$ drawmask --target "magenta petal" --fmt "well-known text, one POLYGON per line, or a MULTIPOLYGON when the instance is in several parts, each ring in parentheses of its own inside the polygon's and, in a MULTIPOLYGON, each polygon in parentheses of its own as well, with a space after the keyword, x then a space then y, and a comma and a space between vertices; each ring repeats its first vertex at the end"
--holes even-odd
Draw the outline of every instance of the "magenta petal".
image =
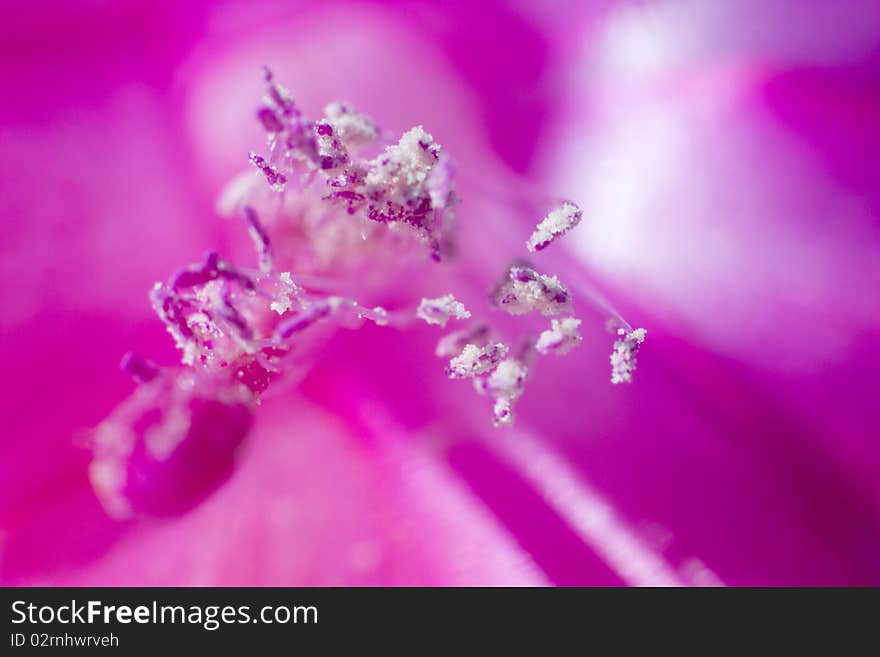
MULTIPOLYGON (((877 446, 878 285, 876 83, 877 3, 861 0, 836 2, 674 1, 604 4, 599 8, 464 3, 226 3, 216 6, 158 2, 150 10, 72 4, 54 13, 25 8, 0 26, 0 49, 13 64, 0 73, 10 102, 3 105, 1 271, 0 358, 5 368, 0 466, 0 582, 7 584, 763 584, 872 584, 880 581, 880 451, 877 446), (631 387, 609 385, 612 340, 595 317, 569 355, 542 359, 530 373, 514 432, 490 428, 491 401, 450 380, 432 354, 438 335, 429 325, 402 330, 372 326, 336 335, 317 350, 306 379, 282 390, 258 360, 239 371, 249 393, 209 379, 181 388, 178 372, 129 358, 126 368, 145 384, 97 431, 113 434, 91 467, 101 502, 124 521, 108 516, 88 481, 89 453, 79 447, 131 388, 114 366, 129 348, 165 366, 179 359, 146 306, 149 286, 210 248, 267 272, 283 255, 261 220, 223 223, 212 216, 214 198, 266 131, 276 133, 296 110, 282 98, 259 109, 259 66, 273 62, 310 116, 332 98, 346 97, 394 132, 422 122, 453 156, 462 197, 460 267, 395 271, 381 301, 395 307, 454 291, 470 310, 485 303, 486 293, 543 216, 543 192, 506 171, 543 173, 585 210, 581 225, 536 257, 538 270, 563 277, 579 310, 593 269, 602 287, 649 334, 631 387), (267 392, 259 408, 250 396, 267 392)), ((254 335, 228 298, 224 322, 243 343, 254 335)), ((346 159, 323 126, 322 164, 332 170, 346 159)), ((315 316, 288 315, 290 337, 327 318, 317 306, 315 316)), ((218 271, 199 266, 176 281, 183 286, 217 279, 218 271)), ((340 208, 356 209, 365 195, 336 189, 340 208)), ((430 185, 438 196, 450 197, 446 167, 430 185)), ((422 204, 408 218, 424 220, 422 204)))

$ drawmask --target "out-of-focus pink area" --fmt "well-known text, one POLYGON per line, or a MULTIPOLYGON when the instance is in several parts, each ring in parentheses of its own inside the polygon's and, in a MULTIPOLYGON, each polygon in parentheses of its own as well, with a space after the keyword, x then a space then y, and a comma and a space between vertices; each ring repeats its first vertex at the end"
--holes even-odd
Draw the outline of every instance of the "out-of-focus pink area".
POLYGON ((876 403, 880 362, 880 2, 825 2, 659 0, 655 2, 534 3, 59 3, 8 10, 0 24, 0 198, 1 297, 0 582, 63 584, 880 584, 880 449, 876 403), (523 190, 542 188, 577 201, 586 210, 582 225, 535 260, 576 288, 596 284, 632 323, 649 329, 633 385, 608 384, 609 337, 595 316, 581 346, 565 358, 543 360, 529 383, 514 431, 491 430, 484 401, 445 377, 433 351, 438 332, 426 326, 402 334, 374 327, 336 335, 301 385, 265 400, 228 481, 195 508, 171 517, 114 520, 103 511, 88 482, 85 437, 134 387, 116 366, 129 348, 169 365, 180 358, 146 300, 149 286, 212 248, 246 262, 253 255, 243 225, 215 216, 216 197, 261 139, 253 118, 262 64, 269 64, 308 113, 337 98, 349 100, 394 133, 422 123, 455 159, 461 197, 461 269, 401 284, 439 296, 452 284, 469 306, 478 305, 506 261, 519 254, 535 221, 523 190))

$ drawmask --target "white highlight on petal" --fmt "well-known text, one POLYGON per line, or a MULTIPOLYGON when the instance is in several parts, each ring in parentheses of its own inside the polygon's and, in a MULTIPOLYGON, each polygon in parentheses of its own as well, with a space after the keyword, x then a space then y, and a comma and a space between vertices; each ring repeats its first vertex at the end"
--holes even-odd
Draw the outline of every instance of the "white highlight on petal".
POLYGON ((688 584, 662 556, 649 548, 615 511, 611 505, 565 462, 563 457, 542 441, 524 432, 518 432, 504 440, 487 441, 486 445, 504 459, 532 484, 547 504, 560 514, 587 545, 628 584, 634 586, 683 586, 688 584))
POLYGON ((840 362, 857 345, 854 337, 877 318, 877 266, 876 240, 870 239, 872 220, 861 198, 830 173, 820 154, 767 108, 760 91, 766 82, 756 61, 795 62, 844 61, 876 39, 878 7, 865 11, 864 3, 848 0, 837 3, 761 3, 756 0, 663 0, 649 5, 620 4, 583 41, 585 59, 571 83, 589 75, 589 96, 577 92, 570 98, 573 119, 545 142, 549 180, 564 193, 578 194, 590 219, 566 243, 599 275, 630 291, 632 300, 710 349, 766 370, 782 373, 813 372, 840 362), (780 312, 803 329, 795 336, 778 330, 780 312), (835 231, 818 230, 830 216, 835 216, 835 231), (747 19, 766 10, 759 30, 747 19), (835 12, 836 34, 826 29, 829 12, 835 12), (707 55, 722 66, 698 66, 707 55), (579 129, 587 116, 591 130, 579 129))
POLYGON ((744 57, 790 66, 844 63, 863 57, 875 47, 880 31, 880 8, 857 0, 837 0, 833 2, 768 2, 760 0, 659 0, 651 3, 623 3, 609 12, 593 34, 590 42, 598 60, 598 79, 607 84, 643 83, 678 70, 692 68, 707 56, 729 62, 744 57))
POLYGON ((401 428, 383 406, 362 399, 358 403, 359 416, 370 429, 381 457, 381 464, 389 467, 390 473, 400 475, 399 487, 407 493, 403 497, 436 525, 437 539, 426 549, 443 554, 443 562, 453 569, 450 585, 548 586, 552 582, 487 506, 449 467, 436 453, 424 449, 425 445, 433 444, 431 440, 419 441, 406 440, 412 433, 401 428))

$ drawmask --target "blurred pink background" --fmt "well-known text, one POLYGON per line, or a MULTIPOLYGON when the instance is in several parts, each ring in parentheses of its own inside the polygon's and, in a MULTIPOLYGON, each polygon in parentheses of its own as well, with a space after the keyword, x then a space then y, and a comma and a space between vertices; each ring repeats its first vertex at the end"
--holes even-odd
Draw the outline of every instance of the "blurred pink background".
POLYGON ((0 280, 0 394, 0 583, 67 585, 603 585, 607 584, 880 585, 880 346, 880 2, 869 0, 662 0, 638 2, 247 2, 65 2, 4 6, 0 23, 0 280), (537 219, 518 206, 515 189, 536 188, 570 197, 585 209, 584 223, 561 243, 552 261, 573 285, 595 284, 648 337, 632 387, 608 384, 609 339, 598 326, 573 357, 542 365, 523 399, 516 429, 493 431, 478 400, 446 380, 432 353, 436 334, 421 329, 396 339, 402 355, 389 365, 381 356, 389 340, 378 328, 338 334, 301 385, 265 401, 231 478, 200 506, 176 517, 113 520, 104 513, 88 482, 85 437, 135 386, 117 368, 129 348, 167 365, 179 358, 146 299, 149 286, 210 249, 234 255, 248 251, 244 227, 216 217, 214 201, 262 138, 253 118, 264 63, 313 114, 329 99, 348 99, 394 132, 423 123, 458 164, 463 245, 461 276, 476 294, 537 219))

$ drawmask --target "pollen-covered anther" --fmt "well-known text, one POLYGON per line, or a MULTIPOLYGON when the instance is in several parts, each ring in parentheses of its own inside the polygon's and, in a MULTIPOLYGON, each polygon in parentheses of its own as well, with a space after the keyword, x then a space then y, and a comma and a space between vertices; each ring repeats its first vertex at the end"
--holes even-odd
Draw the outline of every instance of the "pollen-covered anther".
POLYGON ((528 369, 524 363, 514 358, 509 358, 501 361, 493 371, 486 377, 476 382, 475 385, 479 391, 496 398, 517 399, 523 392, 528 369))
POLYGON ((400 222, 408 224, 416 229, 429 241, 436 239, 431 193, 427 184, 431 173, 440 157, 441 147, 433 141, 433 137, 419 125, 405 133, 397 143, 386 148, 384 152, 368 164, 363 192, 370 201, 366 214, 369 219, 384 223, 400 222))
POLYGON ((452 293, 442 297, 431 299, 423 298, 417 310, 417 316, 429 324, 445 327, 447 323, 450 319, 456 319, 461 320, 469 318, 471 315, 462 303, 456 300, 452 293))
POLYGON ((616 331, 621 338, 614 342, 612 353, 610 357, 610 362, 612 367, 611 382, 615 384, 632 382, 632 374, 636 368, 638 351, 646 336, 646 331, 643 327, 628 333, 625 329, 620 328, 616 331))
POLYGON ((290 272, 280 272, 278 279, 278 291, 275 296, 274 300, 270 303, 270 309, 279 315, 283 315, 294 307, 293 298, 298 294, 298 287, 292 280, 290 272))
POLYGON ((555 315, 571 311, 571 295, 557 277, 540 274, 528 266, 512 266, 493 292, 493 299, 496 306, 512 315, 520 315, 533 311, 537 311, 544 315, 555 315))
POLYGON ((482 347, 472 344, 465 345, 460 354, 451 359, 446 369, 448 376, 453 379, 472 378, 491 372, 509 354, 509 348, 501 342, 482 347))
POLYGON ((348 214, 360 213, 370 221, 408 226, 420 240, 429 247, 432 257, 438 260, 453 253, 454 245, 450 235, 456 197, 452 188, 451 169, 440 147, 420 125, 402 135, 398 143, 389 146, 373 160, 360 159, 352 155, 342 156, 347 144, 333 120, 329 118, 315 123, 315 160, 331 191, 323 199, 346 206, 348 214))
POLYGON ((270 68, 263 66, 263 77, 265 82, 266 88, 265 102, 284 116, 296 115, 297 111, 289 92, 283 87, 274 81, 274 75, 270 68))
POLYGON ((257 299, 256 284, 251 272, 237 268, 214 253, 208 253, 203 262, 184 268, 173 276, 169 284, 156 283, 150 293, 153 308, 182 352, 181 362, 191 366, 210 366, 214 363, 231 361, 245 353, 253 353, 258 344, 250 304, 257 299))
POLYGON ((554 241, 580 223, 583 213, 581 209, 573 203, 566 201, 550 212, 536 227, 526 244, 529 251, 533 252, 542 250, 548 246, 554 241))
POLYGON ((338 137, 348 149, 357 150, 377 140, 378 132, 372 120, 366 116, 356 112, 352 106, 345 102, 335 101, 325 106, 324 111, 325 121, 332 125, 338 137))
POLYGON ((365 309, 360 310, 359 317, 368 319, 374 322, 378 326, 388 326, 390 319, 388 311, 384 308, 380 306, 376 306, 369 310, 365 309))
POLYGON ((496 368, 487 375, 475 379, 474 386, 479 393, 492 397, 495 401, 493 408, 493 419, 495 426, 508 425, 514 422, 513 404, 523 393, 528 372, 527 366, 521 361, 515 358, 508 358, 499 363, 496 368))
POLYGON ((493 422, 495 426, 507 426, 512 425, 514 421, 513 402, 512 400, 504 398, 500 398, 495 400, 493 407, 493 422))
POLYGON ((349 155, 345 146, 336 133, 333 126, 329 122, 322 120, 315 123, 314 129, 317 152, 317 160, 319 168, 325 171, 336 169, 346 164, 349 160, 349 155))
POLYGON ((276 167, 272 165, 262 156, 256 153, 251 152, 249 155, 249 162, 261 172, 272 190, 277 191, 282 191, 287 181, 286 175, 278 171, 276 167))
POLYGON ((446 335, 438 341, 435 351, 435 355, 439 357, 449 357, 457 355, 463 350, 466 345, 471 344, 482 347, 488 344, 490 340, 490 332, 488 326, 480 324, 476 326, 454 331, 446 335))
POLYGON ((540 354, 545 355, 551 354, 560 355, 566 354, 579 344, 582 339, 578 330, 581 323, 579 319, 570 317, 561 319, 551 319, 551 328, 542 332, 535 344, 535 348, 540 354))
POLYGON ((440 156, 441 148, 422 126, 416 126, 404 134, 397 143, 386 148, 384 152, 372 162, 366 181, 368 187, 381 188, 388 194, 403 199, 419 196, 430 173, 440 156))

